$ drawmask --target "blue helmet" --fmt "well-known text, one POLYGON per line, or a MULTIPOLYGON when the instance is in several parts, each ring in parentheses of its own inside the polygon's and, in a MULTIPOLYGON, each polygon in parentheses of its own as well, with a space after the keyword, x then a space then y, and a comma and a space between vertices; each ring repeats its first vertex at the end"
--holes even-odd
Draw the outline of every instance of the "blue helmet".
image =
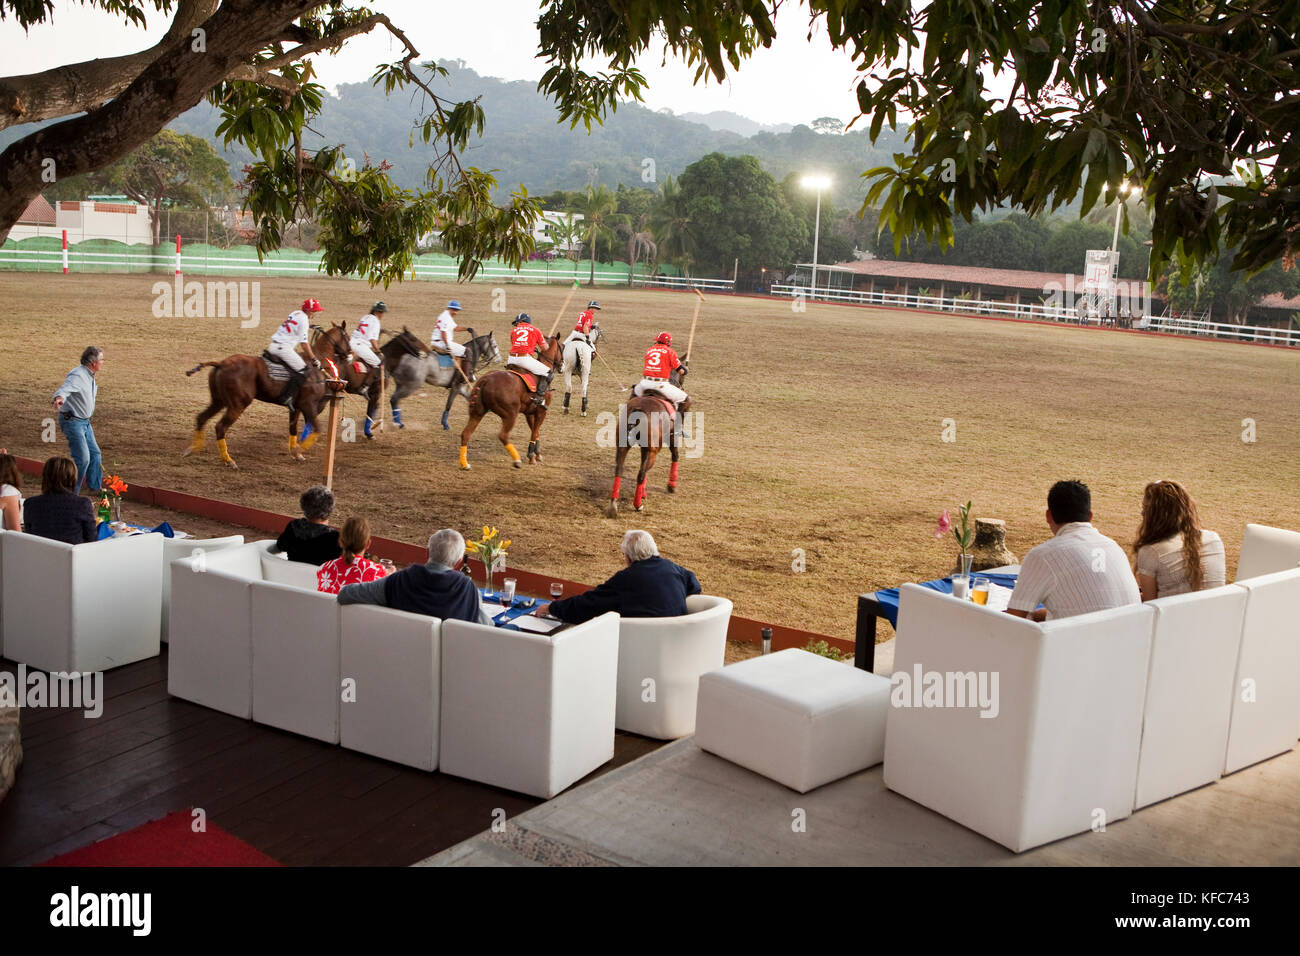
POLYGON ((449 301, 447 305, 447 309, 452 310, 462 310, 462 307, 458 300, 453 299, 449 301))
POLYGON ((525 312, 521 312, 516 316, 512 322, 512 326, 522 323, 531 322, 531 316, 525 312))

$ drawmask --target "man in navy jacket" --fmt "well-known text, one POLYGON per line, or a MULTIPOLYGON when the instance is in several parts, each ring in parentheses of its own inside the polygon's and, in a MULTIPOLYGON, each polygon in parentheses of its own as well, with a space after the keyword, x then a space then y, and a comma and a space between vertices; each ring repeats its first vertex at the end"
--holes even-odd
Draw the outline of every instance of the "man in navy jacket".
POLYGON ((552 602, 549 608, 549 615, 569 623, 581 623, 609 611, 615 611, 625 617, 665 617, 686 615, 687 611, 685 600, 687 596, 701 594, 701 586, 692 572, 661 557, 652 536, 644 530, 631 530, 626 533, 620 546, 628 566, 602 584, 583 594, 552 602))
POLYGON ((478 592, 470 579, 456 570, 463 560, 465 545, 463 536, 453 529, 443 529, 430 536, 428 547, 428 563, 409 567, 383 578, 371 582, 348 585, 339 590, 338 599, 340 604, 373 604, 447 620, 461 620, 492 626, 492 618, 482 606, 478 592))

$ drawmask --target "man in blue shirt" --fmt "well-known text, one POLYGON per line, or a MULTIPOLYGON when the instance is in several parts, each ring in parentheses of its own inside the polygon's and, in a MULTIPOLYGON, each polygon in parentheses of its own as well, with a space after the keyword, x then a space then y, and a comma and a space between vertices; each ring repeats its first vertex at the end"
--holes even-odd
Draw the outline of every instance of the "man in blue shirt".
POLYGON ((701 593, 701 586, 692 572, 661 557, 653 537, 645 530, 631 530, 626 533, 620 546, 627 566, 602 584, 583 594, 552 602, 547 612, 553 617, 569 623, 582 623, 608 611, 615 611, 625 617, 665 617, 686 615, 685 597, 701 593))
POLYGON ((339 604, 373 604, 447 620, 460 620, 492 626, 492 619, 482 607, 478 591, 470 578, 456 570, 462 562, 465 549, 464 536, 452 529, 443 529, 431 535, 428 545, 428 564, 414 565, 375 581, 344 586, 338 593, 339 604))
POLYGON ((100 490, 102 481, 101 456, 90 421, 94 412, 97 389, 96 374, 103 366, 103 350, 91 345, 83 351, 80 365, 69 372, 64 382, 55 394, 53 404, 59 415, 59 424, 68 442, 71 455, 77 467, 77 494, 81 491, 83 480, 91 490, 100 490))

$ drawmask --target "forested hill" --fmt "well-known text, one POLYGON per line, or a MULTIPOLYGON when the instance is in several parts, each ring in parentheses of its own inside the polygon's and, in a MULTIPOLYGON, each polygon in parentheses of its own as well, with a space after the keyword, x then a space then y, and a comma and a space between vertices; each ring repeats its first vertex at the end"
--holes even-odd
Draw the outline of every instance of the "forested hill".
MULTIPOLYGON (((583 127, 557 123, 555 107, 528 81, 506 82, 449 65, 449 77, 437 79, 435 88, 454 101, 480 96, 486 119, 483 137, 473 139, 463 161, 480 169, 493 170, 506 191, 522 183, 534 194, 595 184, 653 187, 668 175, 679 176, 686 166, 714 150, 731 155, 753 154, 778 181, 791 171, 827 171, 835 179, 832 195, 839 208, 857 208, 865 191, 860 173, 876 165, 891 164, 891 156, 902 149, 902 134, 884 130, 874 148, 865 132, 820 134, 801 124, 788 132, 761 132, 749 137, 632 104, 625 105, 588 135, 583 127)), ((430 150, 417 140, 414 149, 408 144, 418 104, 400 90, 389 97, 368 83, 341 85, 338 97, 329 96, 315 127, 325 141, 346 144, 346 154, 360 165, 365 155, 392 163, 395 182, 411 188, 422 184, 430 150)), ((171 129, 202 136, 215 142, 216 110, 204 103, 172 122, 171 129)), ((231 152, 232 172, 238 180, 249 155, 231 152)), ((826 112, 810 101, 809 120, 826 112)))

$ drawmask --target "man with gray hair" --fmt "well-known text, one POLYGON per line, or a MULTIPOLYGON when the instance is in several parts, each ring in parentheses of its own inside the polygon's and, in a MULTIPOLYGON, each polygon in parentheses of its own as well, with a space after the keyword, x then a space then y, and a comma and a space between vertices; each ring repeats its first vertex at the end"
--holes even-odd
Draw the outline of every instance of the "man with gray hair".
POLYGON ((552 602, 548 611, 551 616, 569 623, 582 623, 608 611, 615 611, 625 617, 658 617, 681 616, 687 613, 686 596, 701 594, 701 586, 692 572, 661 557, 654 539, 647 531, 637 529, 626 532, 620 546, 627 566, 602 584, 583 594, 552 602))
POLYGON ((69 372, 53 398, 53 405, 58 413, 60 427, 68 442, 71 456, 77 467, 77 492, 80 493, 83 481, 90 490, 97 491, 101 488, 102 476, 101 466, 102 460, 90 420, 94 412, 97 392, 96 374, 103 366, 103 349, 90 345, 82 352, 80 365, 69 372))
POLYGON ((344 586, 338 593, 339 604, 373 604, 447 620, 460 620, 491 625, 493 620, 482 607, 478 591, 471 580, 457 570, 464 560, 465 541, 462 535, 453 529, 442 529, 430 536, 428 544, 428 563, 421 565, 414 565, 375 581, 344 586))

